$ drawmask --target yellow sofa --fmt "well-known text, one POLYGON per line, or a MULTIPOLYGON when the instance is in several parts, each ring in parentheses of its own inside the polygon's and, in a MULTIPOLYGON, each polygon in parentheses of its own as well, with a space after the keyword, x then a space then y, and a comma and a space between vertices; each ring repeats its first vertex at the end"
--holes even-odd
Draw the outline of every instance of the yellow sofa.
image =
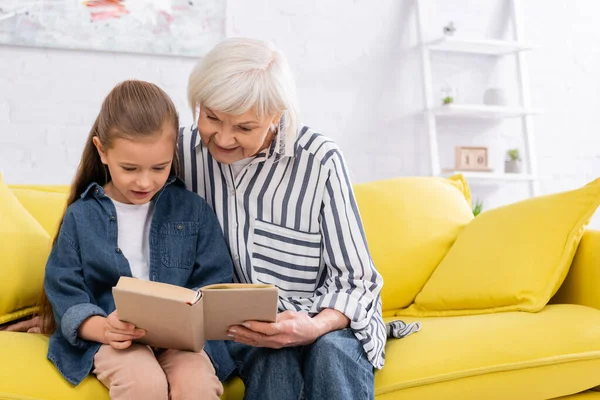
MULTIPOLYGON (((589 390, 600 384, 600 232, 587 230, 578 244, 566 278, 550 302, 537 312, 515 311, 432 317, 405 313, 464 228, 473 222, 469 189, 464 180, 422 177, 394 179, 355 186, 357 198, 373 257, 384 277, 384 318, 388 321, 400 318, 406 321, 422 321, 421 331, 403 339, 389 339, 386 348, 386 365, 375 376, 375 391, 377 400, 450 399, 549 399, 600 400, 600 393, 589 390)), ((90 399, 108 399, 107 390, 91 375, 76 388, 67 383, 46 359, 48 339, 41 335, 0 331, 0 399, 46 399, 51 400, 90 399)), ((0 190, 0 236, 14 234, 6 226, 16 218, 14 209, 6 210, 12 194, 47 233, 49 239, 54 236, 66 197, 67 186, 47 186, 5 185, 4 201, 0 190)), ((0 274, 0 288, 17 298, 26 290, 23 280, 0 274)), ((31 279, 27 286, 40 289, 43 267, 38 260, 35 265, 23 264, 13 275, 26 270, 31 279)), ((228 381, 223 399, 242 399, 243 386, 238 378, 228 381)), ((25 238, 0 250, 0 269, 13 266, 6 264, 13 247, 30 245, 33 241, 25 238)), ((26 300, 19 299, 20 308, 0 322, 21 317, 34 311, 26 300)), ((0 306, 10 300, 0 293, 0 306)))

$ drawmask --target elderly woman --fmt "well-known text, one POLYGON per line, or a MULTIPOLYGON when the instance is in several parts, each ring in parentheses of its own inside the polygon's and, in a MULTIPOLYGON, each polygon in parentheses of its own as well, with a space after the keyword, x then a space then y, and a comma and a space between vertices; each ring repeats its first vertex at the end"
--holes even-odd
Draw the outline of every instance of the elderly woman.
POLYGON ((298 399, 304 396, 309 399, 368 399, 374 397, 374 369, 383 367, 386 329, 382 319, 380 293, 383 282, 371 259, 344 159, 338 146, 330 139, 305 126, 300 126, 294 79, 284 56, 269 43, 248 39, 230 39, 219 44, 201 60, 190 75, 188 89, 189 100, 197 125, 182 129, 179 143, 187 187, 205 198, 217 215, 227 241, 235 267, 235 280, 239 282, 275 284, 279 289, 279 314, 275 323, 251 321, 229 329, 232 340, 226 343, 232 360, 213 360, 221 378, 225 378, 236 368, 246 387, 246 399, 298 399))

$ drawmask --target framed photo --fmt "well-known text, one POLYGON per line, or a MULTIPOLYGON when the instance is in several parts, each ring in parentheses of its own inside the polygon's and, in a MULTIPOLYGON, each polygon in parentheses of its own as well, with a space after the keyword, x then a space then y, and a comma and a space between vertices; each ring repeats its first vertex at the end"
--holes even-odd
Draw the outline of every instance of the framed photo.
POLYGON ((488 166, 488 149, 485 147, 455 147, 455 170, 470 171, 492 171, 488 166))

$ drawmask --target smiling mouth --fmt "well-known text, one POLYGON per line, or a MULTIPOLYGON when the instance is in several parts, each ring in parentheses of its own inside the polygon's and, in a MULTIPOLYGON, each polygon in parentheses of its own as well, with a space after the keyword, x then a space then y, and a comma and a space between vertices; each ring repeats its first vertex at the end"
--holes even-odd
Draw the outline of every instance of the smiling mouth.
POLYGON ((239 147, 239 146, 232 148, 224 148, 216 144, 215 145, 219 151, 227 153, 230 153, 238 149, 239 147))
POLYGON ((136 191, 132 191, 133 195, 137 197, 143 197, 147 196, 150 192, 144 192, 136 191))

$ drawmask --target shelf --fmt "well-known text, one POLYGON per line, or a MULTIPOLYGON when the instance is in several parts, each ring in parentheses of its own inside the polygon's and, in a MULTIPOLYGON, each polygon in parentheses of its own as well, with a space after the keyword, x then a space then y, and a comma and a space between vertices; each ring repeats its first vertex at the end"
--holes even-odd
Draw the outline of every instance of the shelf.
POLYGON ((427 49, 436 51, 453 52, 500 56, 530 50, 532 47, 513 41, 485 39, 473 39, 444 36, 426 44, 427 49))
POLYGON ((539 179, 529 174, 521 173, 509 173, 487 172, 463 171, 458 170, 454 171, 444 170, 441 175, 444 176, 448 176, 456 174, 462 174, 466 179, 470 180, 493 181, 535 181, 539 179))
POLYGON ((448 104, 429 109, 434 115, 441 117, 457 117, 480 118, 503 118, 522 117, 524 116, 538 114, 539 111, 530 109, 526 109, 519 107, 495 106, 471 104, 448 104))

